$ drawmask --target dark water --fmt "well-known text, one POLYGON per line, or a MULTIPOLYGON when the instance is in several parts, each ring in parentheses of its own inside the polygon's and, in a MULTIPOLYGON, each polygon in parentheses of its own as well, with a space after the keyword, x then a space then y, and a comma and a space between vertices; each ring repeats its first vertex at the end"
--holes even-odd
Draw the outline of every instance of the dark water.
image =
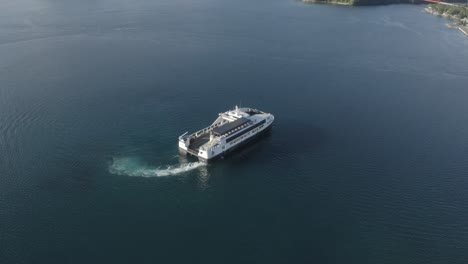
POLYGON ((2 1, 0 21, 0 263, 424 263, 468 263, 468 39, 456 30, 445 28, 446 20, 422 13, 423 6, 401 5, 359 8, 306 5, 294 0, 217 1, 83 0, 2 1), (178 156, 177 135, 209 125, 217 114, 240 103, 274 113, 277 119, 271 135, 236 155, 214 165, 186 167, 188 161, 178 156))

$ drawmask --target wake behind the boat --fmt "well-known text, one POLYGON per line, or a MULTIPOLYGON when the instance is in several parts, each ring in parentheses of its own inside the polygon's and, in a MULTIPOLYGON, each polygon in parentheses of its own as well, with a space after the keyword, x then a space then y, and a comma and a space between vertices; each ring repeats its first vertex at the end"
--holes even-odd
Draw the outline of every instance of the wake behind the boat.
POLYGON ((169 176, 181 174, 202 167, 207 165, 201 162, 183 163, 182 164, 170 165, 163 167, 155 167, 147 165, 141 162, 138 158, 128 157, 121 158, 113 158, 113 161, 109 168, 109 171, 114 174, 130 176, 141 177, 156 177, 169 176))

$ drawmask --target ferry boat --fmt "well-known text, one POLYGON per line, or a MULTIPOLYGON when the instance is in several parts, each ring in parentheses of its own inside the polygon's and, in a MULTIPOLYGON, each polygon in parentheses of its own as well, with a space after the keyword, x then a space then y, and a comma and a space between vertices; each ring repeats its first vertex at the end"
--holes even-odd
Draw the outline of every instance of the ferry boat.
POLYGON ((179 137, 179 148, 182 153, 192 155, 197 157, 202 161, 206 162, 218 158, 222 158, 226 154, 241 146, 255 138, 264 132, 271 128, 274 118, 272 114, 263 112, 259 110, 251 108, 239 108, 236 106, 234 110, 230 110, 219 114, 219 117, 208 127, 202 129, 192 134, 185 133, 179 137))

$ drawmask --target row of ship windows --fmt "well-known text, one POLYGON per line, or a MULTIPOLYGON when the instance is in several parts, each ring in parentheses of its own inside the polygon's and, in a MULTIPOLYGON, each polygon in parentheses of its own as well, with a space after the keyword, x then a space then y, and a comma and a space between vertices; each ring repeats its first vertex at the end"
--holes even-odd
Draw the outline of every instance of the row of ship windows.
POLYGON ((257 128, 256 128, 242 136, 237 139, 236 139, 231 142, 230 141, 230 145, 236 144, 237 143, 242 140, 249 135, 249 134, 254 133, 261 129, 264 125, 261 125, 257 128))
POLYGON ((251 122, 250 122, 246 124, 245 124, 234 129, 229 131, 226 133, 222 134, 222 136, 227 136, 236 132, 239 131, 239 130, 244 128, 251 124, 251 122))

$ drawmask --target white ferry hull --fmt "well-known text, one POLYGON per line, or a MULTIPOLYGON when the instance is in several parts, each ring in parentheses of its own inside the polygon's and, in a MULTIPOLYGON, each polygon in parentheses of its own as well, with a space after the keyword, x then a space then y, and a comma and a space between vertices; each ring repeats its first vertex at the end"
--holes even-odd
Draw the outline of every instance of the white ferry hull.
POLYGON ((235 145, 221 153, 218 154, 208 159, 206 159, 202 157, 198 157, 199 160, 206 163, 221 159, 222 159, 230 154, 235 151, 237 151, 246 146, 254 142, 259 139, 270 131, 272 127, 271 123, 269 126, 257 133, 247 138, 235 145))
POLYGON ((202 161, 206 162, 221 158, 238 148, 255 139, 271 128, 274 120, 274 116, 270 114, 262 112, 258 110, 249 108, 234 109, 236 110, 221 113, 219 118, 211 126, 190 135, 185 134, 179 137, 179 148, 182 154, 189 154, 197 157, 202 161))

